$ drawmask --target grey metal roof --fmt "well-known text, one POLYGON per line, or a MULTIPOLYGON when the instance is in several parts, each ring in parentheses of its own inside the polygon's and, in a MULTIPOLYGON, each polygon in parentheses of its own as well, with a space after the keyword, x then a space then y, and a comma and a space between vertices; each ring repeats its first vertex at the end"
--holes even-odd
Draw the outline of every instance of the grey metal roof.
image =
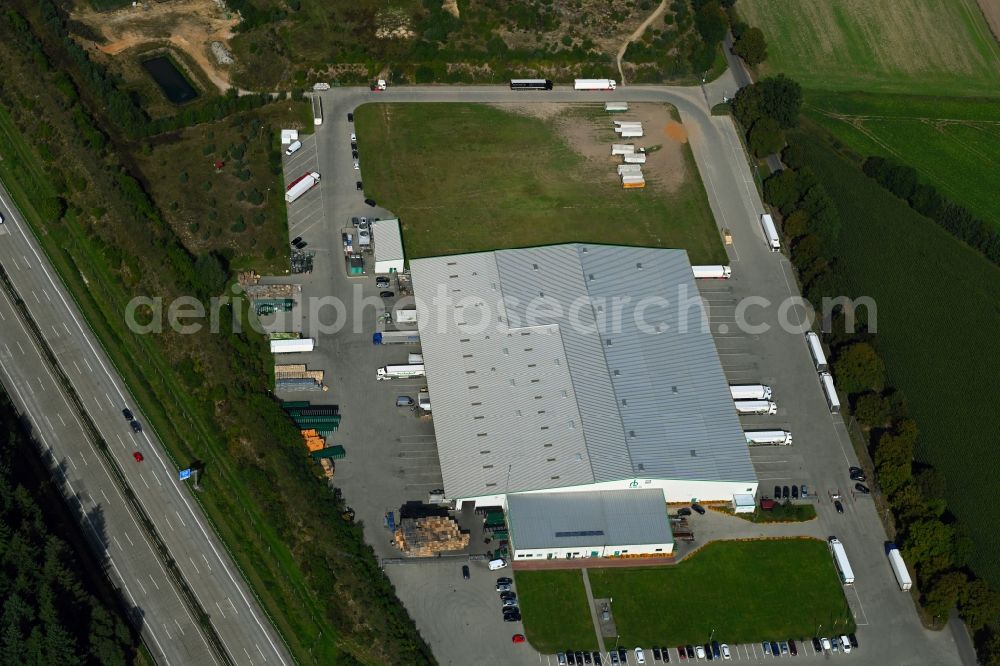
POLYGON ((399 219, 376 220, 372 224, 372 233, 374 241, 374 253, 376 262, 399 260, 404 259, 399 219))
POLYGON ((662 492, 657 489, 516 494, 508 495, 508 525, 515 550, 649 544, 671 544, 673 540, 662 492))
POLYGON ((410 262, 414 288, 420 310, 420 332, 446 494, 456 498, 549 489, 630 478, 718 481, 756 481, 751 461, 685 251, 579 244, 552 246, 421 259, 410 262))

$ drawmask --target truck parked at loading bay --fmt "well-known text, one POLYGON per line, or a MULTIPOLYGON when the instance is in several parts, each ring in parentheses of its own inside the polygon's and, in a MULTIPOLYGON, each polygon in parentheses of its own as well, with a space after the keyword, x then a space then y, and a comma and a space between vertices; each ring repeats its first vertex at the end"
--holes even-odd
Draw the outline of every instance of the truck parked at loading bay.
POLYGON ((373 345, 398 344, 416 344, 420 342, 420 337, 418 331, 384 331, 374 333, 372 339, 373 345))
POLYGON ((293 202, 304 194, 317 184, 321 177, 319 173, 315 172, 308 172, 298 178, 287 187, 285 196, 286 202, 293 202))
POLYGON ((405 365, 388 365, 378 369, 376 379, 380 381, 394 379, 421 377, 425 376, 425 369, 423 364, 409 364, 405 365))

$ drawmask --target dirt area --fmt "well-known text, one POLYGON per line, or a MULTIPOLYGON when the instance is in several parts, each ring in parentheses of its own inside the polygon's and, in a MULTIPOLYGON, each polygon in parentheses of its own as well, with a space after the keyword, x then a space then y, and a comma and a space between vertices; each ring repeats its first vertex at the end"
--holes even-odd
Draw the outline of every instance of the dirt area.
MULTIPOLYGON (((559 103, 527 104, 495 104, 499 109, 552 121, 564 141, 576 152, 585 157, 588 161, 606 168, 609 180, 617 181, 616 165, 623 163, 621 156, 611 156, 611 144, 616 143, 628 143, 647 149, 647 160, 642 169, 649 190, 672 194, 682 187, 689 176, 682 147, 688 141, 685 127, 672 119, 669 106, 660 104, 631 104, 628 113, 602 114, 595 119, 559 103), (613 131, 613 120, 642 121, 645 135, 639 139, 619 139, 613 131)), ((575 107, 582 112, 586 107, 575 107)))
POLYGON ((112 56, 150 41, 160 43, 167 41, 191 57, 205 73, 209 80, 223 92, 230 87, 229 66, 219 64, 212 52, 211 42, 220 42, 227 48, 238 20, 235 15, 228 15, 217 0, 174 0, 162 3, 150 3, 108 12, 98 12, 86 7, 79 7, 72 12, 71 18, 86 25, 104 38, 104 43, 98 44, 81 40, 85 45, 112 56))
POLYGON ((979 7, 983 14, 988 24, 995 39, 1000 43, 1000 0, 977 0, 979 7))

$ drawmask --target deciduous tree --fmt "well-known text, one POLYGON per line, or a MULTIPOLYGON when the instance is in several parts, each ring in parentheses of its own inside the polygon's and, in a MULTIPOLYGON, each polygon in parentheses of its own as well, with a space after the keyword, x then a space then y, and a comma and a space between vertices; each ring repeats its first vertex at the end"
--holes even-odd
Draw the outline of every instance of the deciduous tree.
POLYGON ((765 61, 767 57, 767 44, 763 33, 759 28, 751 27, 742 32, 735 42, 732 48, 733 53, 743 59, 746 64, 752 67, 765 61))

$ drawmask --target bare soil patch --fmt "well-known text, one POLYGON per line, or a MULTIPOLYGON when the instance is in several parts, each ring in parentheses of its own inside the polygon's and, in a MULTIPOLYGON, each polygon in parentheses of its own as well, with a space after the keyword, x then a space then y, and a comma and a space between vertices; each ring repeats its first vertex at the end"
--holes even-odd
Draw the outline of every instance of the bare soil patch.
POLYGON ((1000 43, 1000 0, 977 0, 979 7, 983 14, 995 39, 1000 43))
POLYGON ((682 187, 689 176, 682 146, 688 141, 685 127, 672 119, 670 113, 671 107, 663 104, 631 104, 627 114, 603 114, 591 116, 592 105, 571 105, 543 102, 516 104, 495 104, 496 108, 550 121, 567 145, 575 152, 585 157, 591 166, 606 169, 610 181, 618 181, 616 166, 622 163, 622 157, 610 155, 612 143, 631 143, 638 148, 647 148, 647 160, 642 169, 649 190, 672 194, 682 187), (641 121, 646 135, 639 139, 620 139, 613 129, 613 122, 617 119, 641 121))
POLYGON ((110 56, 116 56, 127 50, 148 42, 169 43, 189 56, 202 69, 209 80, 223 92, 230 87, 229 66, 219 64, 212 51, 212 42, 219 42, 227 49, 238 19, 235 15, 227 17, 220 4, 214 0, 175 0, 164 3, 154 3, 107 12, 99 12, 86 7, 77 7, 71 14, 71 18, 84 24, 105 40, 101 44, 82 39, 80 43, 110 56))

